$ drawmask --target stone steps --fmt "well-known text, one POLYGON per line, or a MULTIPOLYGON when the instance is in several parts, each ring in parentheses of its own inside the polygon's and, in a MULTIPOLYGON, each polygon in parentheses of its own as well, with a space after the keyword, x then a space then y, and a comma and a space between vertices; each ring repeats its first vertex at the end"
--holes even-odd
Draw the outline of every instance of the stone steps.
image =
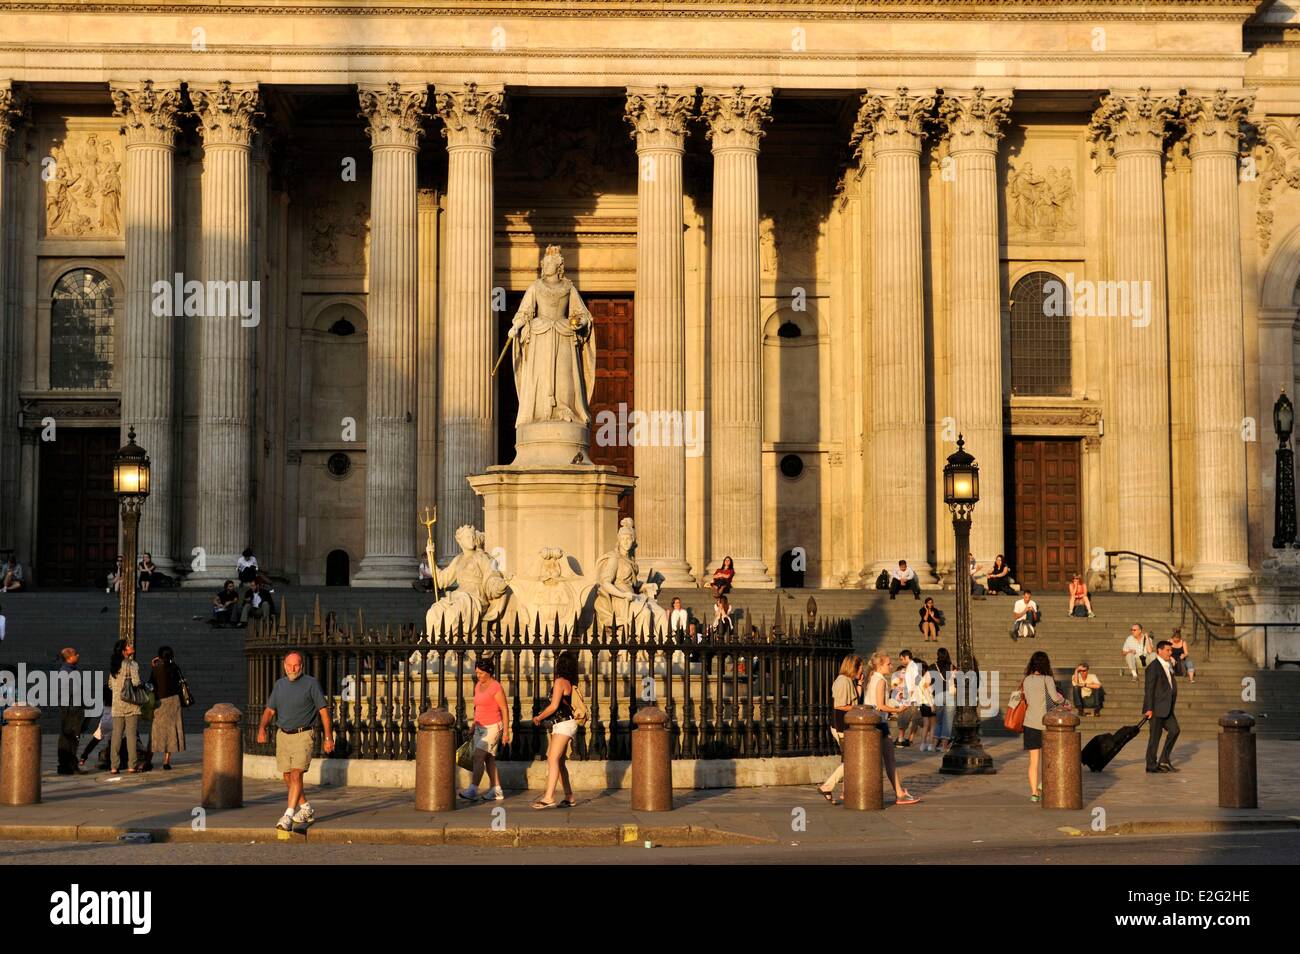
MULTIPOLYGON (((1049 652, 1059 681, 1066 685, 1074 665, 1087 660, 1107 689, 1107 704, 1101 719, 1086 719, 1083 732, 1109 731, 1134 720, 1142 698, 1123 665, 1119 649, 1134 619, 1161 638, 1182 621, 1177 610, 1171 613, 1167 595, 1103 594, 1095 601, 1096 619, 1067 619, 1063 593, 1038 596, 1044 618, 1035 640, 1014 642, 1009 638, 1012 598, 998 597, 972 602, 972 627, 976 656, 985 671, 998 671, 1003 705, 1033 650, 1049 652)), ((173 646, 199 703, 184 714, 187 732, 202 731, 202 712, 219 700, 242 704, 247 690, 242 631, 207 626, 209 593, 191 590, 167 590, 139 595, 137 639, 146 662, 163 643, 173 646)), ((1300 671, 1259 671, 1232 644, 1220 643, 1207 660, 1201 646, 1192 646, 1198 677, 1194 686, 1180 680, 1179 710, 1184 733, 1188 738, 1209 738, 1217 734, 1217 718, 1228 709, 1245 708, 1258 716, 1260 735, 1300 739, 1300 671), (1256 680, 1256 703, 1241 702, 1241 680, 1248 676, 1256 680)), ((117 597, 93 590, 41 591, 5 596, 8 637, 0 646, 0 667, 11 668, 20 662, 50 667, 60 647, 74 644, 83 654, 83 666, 105 667, 117 632, 117 597)), ((816 598, 819 617, 849 617, 854 630, 854 651, 863 656, 880 649, 895 655, 903 646, 930 660, 937 645, 923 643, 916 625, 918 604, 904 595, 891 602, 887 594, 872 590, 788 590, 782 600, 785 619, 803 619, 808 596, 816 598)), ((355 626, 359 609, 367 626, 421 624, 431 597, 409 589, 384 590, 279 586, 275 596, 295 619, 311 615, 315 599, 355 626)), ((732 604, 757 620, 773 621, 777 592, 740 590, 733 593, 732 604)), ((660 599, 664 606, 677 594, 699 619, 711 619, 713 602, 707 589, 665 590, 660 599)), ((939 642, 955 654, 955 597, 951 591, 930 592, 949 619, 939 642)), ((991 731, 1000 723, 1000 717, 986 721, 991 731)))

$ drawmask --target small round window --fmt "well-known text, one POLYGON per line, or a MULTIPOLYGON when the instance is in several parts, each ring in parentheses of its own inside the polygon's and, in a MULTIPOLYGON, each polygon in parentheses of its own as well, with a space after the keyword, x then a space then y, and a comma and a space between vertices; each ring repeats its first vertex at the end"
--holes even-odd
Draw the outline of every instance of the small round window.
POLYGON ((335 478, 343 478, 351 471, 351 462, 350 458, 346 453, 340 452, 336 452, 329 457, 326 464, 328 472, 335 478))
POLYGON ((804 467, 802 459, 799 455, 791 454, 784 456, 781 460, 779 465, 782 475, 789 479, 796 479, 803 473, 804 467))

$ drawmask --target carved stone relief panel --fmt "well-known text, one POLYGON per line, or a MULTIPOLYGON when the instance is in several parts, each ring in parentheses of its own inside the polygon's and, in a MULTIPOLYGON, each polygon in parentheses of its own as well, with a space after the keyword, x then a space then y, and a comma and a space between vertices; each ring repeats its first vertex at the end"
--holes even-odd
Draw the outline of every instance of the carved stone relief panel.
POLYGON ((827 272, 825 258, 821 253, 833 192, 829 184, 808 180, 770 180, 763 183, 762 208, 759 225, 760 261, 763 278, 783 282, 795 278, 815 278, 827 272))
POLYGON ((123 233, 123 196, 124 142, 115 122, 69 120, 65 127, 48 129, 44 138, 45 148, 40 165, 44 196, 43 234, 45 238, 68 239, 119 239, 123 233))
POLYGON ((357 276, 366 274, 369 254, 370 234, 369 190, 360 184, 350 184, 342 189, 336 181, 323 180, 310 183, 305 208, 303 245, 306 275, 314 277, 357 276))
POLYGON ((1082 184, 1080 172, 1083 167, 1083 132, 1063 129, 1043 129, 1021 126, 1012 128, 1008 136, 1008 148, 1002 152, 1004 215, 1008 244, 1030 245, 1051 244, 1080 244, 1084 237, 1082 184))

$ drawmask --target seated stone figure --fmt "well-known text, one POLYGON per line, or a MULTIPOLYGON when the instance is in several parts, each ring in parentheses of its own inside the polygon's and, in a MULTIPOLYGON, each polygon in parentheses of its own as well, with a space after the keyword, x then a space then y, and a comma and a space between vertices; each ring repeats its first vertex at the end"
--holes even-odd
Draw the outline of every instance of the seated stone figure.
POLYGON ((595 602, 596 623, 600 627, 611 626, 625 633, 636 635, 666 635, 668 631, 668 618, 666 612, 656 601, 658 584, 641 581, 634 555, 636 536, 633 519, 626 518, 621 521, 616 548, 601 556, 597 562, 597 594, 595 602))
POLYGON ((466 525, 457 529, 455 538, 462 552, 453 559, 446 569, 437 571, 437 585, 444 595, 431 606, 426 615, 426 632, 431 639, 444 631, 451 635, 462 625, 466 633, 473 632, 482 623, 497 620, 504 610, 510 586, 484 549, 484 535, 472 526, 466 525))
POLYGON ((562 548, 547 547, 541 550, 532 577, 513 577, 510 583, 511 596, 510 615, 513 626, 533 632, 554 630, 557 625, 559 634, 570 635, 577 626, 590 600, 595 583, 574 573, 562 548))

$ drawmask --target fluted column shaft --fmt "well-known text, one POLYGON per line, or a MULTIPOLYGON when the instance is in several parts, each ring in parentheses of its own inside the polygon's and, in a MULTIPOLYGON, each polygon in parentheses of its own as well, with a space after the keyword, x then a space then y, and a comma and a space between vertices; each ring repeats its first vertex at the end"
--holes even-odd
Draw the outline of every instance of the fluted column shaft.
POLYGON ((505 118, 503 90, 466 82, 463 87, 437 88, 436 111, 443 121, 448 153, 444 317, 439 326, 440 347, 439 400, 443 434, 439 468, 438 554, 448 559, 456 552, 454 533, 463 524, 482 525, 482 506, 464 478, 482 472, 496 460, 496 439, 492 366, 495 359, 496 323, 491 301, 493 282, 493 159, 498 120, 505 118))
POLYGON ((221 291, 206 295, 201 331, 197 544, 205 550, 206 570, 193 572, 187 581, 196 583, 230 576, 241 550, 251 545, 252 356, 256 329, 239 313, 238 301, 253 302, 250 187, 251 141, 260 98, 257 88, 223 82, 212 87, 189 87, 205 149, 201 186, 201 277, 207 289, 221 291))
POLYGON ((729 91, 705 92, 703 111, 708 123, 714 161, 710 321, 711 380, 710 385, 711 427, 710 468, 712 491, 710 498, 712 553, 711 568, 719 566, 724 556, 732 556, 735 570, 734 586, 771 586, 772 580, 763 561, 762 425, 763 393, 761 342, 757 156, 764 123, 770 118, 771 93, 736 87, 729 91))
POLYGON ((174 567, 173 513, 174 509, 174 323, 180 319, 174 312, 174 239, 173 177, 176 119, 181 104, 179 83, 144 82, 111 87, 116 114, 123 118, 126 135, 126 159, 125 234, 126 306, 121 375, 121 417, 124 445, 126 429, 134 426, 138 443, 151 457, 151 494, 141 511, 137 551, 150 553, 155 563, 165 571, 174 567), (154 309, 156 282, 166 291, 167 309, 154 309))
MULTIPOLYGON (((1112 143, 1115 159, 1115 217, 1114 279, 1128 289, 1129 312, 1108 318, 1115 322, 1115 354, 1117 390, 1113 392, 1109 414, 1118 448, 1117 520, 1122 538, 1112 546, 1168 561, 1172 558, 1168 343, 1162 163, 1164 131, 1177 110, 1177 98, 1141 91, 1108 95, 1094 116, 1093 127, 1112 143)), ((1116 588, 1127 589, 1136 585, 1137 565, 1132 561, 1120 561, 1115 576, 1116 588)))
POLYGON ((628 90, 626 115, 637 143, 638 170, 637 267, 634 319, 634 372, 636 409, 645 415, 666 415, 663 419, 683 422, 677 444, 666 440, 637 444, 634 449, 639 562, 647 568, 659 571, 669 585, 689 585, 694 582, 686 558, 685 449, 686 426, 685 385, 685 263, 682 161, 686 126, 695 100, 694 90, 661 88, 628 90))
POLYGON ((355 582, 363 586, 399 585, 415 577, 418 534, 416 491, 417 470, 416 377, 418 285, 417 157, 427 92, 423 86, 411 87, 392 82, 385 86, 358 90, 362 114, 367 120, 372 153, 370 286, 368 295, 365 551, 355 582))
POLYGON ((871 447, 872 499, 870 507, 872 573, 903 560, 922 577, 933 573, 928 560, 926 466, 926 381, 920 166, 923 126, 935 106, 934 91, 916 94, 902 89, 864 95, 854 135, 871 148, 874 159, 872 277, 871 447))
POLYGON ((1238 147, 1241 124, 1253 103, 1253 96, 1220 91, 1210 94, 1191 93, 1182 100, 1182 114, 1188 128, 1192 186, 1191 209, 1193 382, 1196 390, 1195 434, 1196 560, 1192 575, 1198 589, 1228 584, 1249 575, 1246 446, 1242 430, 1245 413, 1243 299, 1238 196, 1238 147))
MULTIPOLYGON (((980 470, 981 498, 976 518, 972 520, 970 551, 978 562, 989 566, 1005 546, 1004 502, 1002 353, 997 165, 997 145, 1011 105, 1011 91, 989 92, 977 88, 969 93, 946 91, 939 107, 953 164, 952 191, 953 228, 951 238, 951 412, 958 433, 965 437, 965 449, 977 458, 980 470)), ((957 568, 958 580, 965 568, 957 568)))

